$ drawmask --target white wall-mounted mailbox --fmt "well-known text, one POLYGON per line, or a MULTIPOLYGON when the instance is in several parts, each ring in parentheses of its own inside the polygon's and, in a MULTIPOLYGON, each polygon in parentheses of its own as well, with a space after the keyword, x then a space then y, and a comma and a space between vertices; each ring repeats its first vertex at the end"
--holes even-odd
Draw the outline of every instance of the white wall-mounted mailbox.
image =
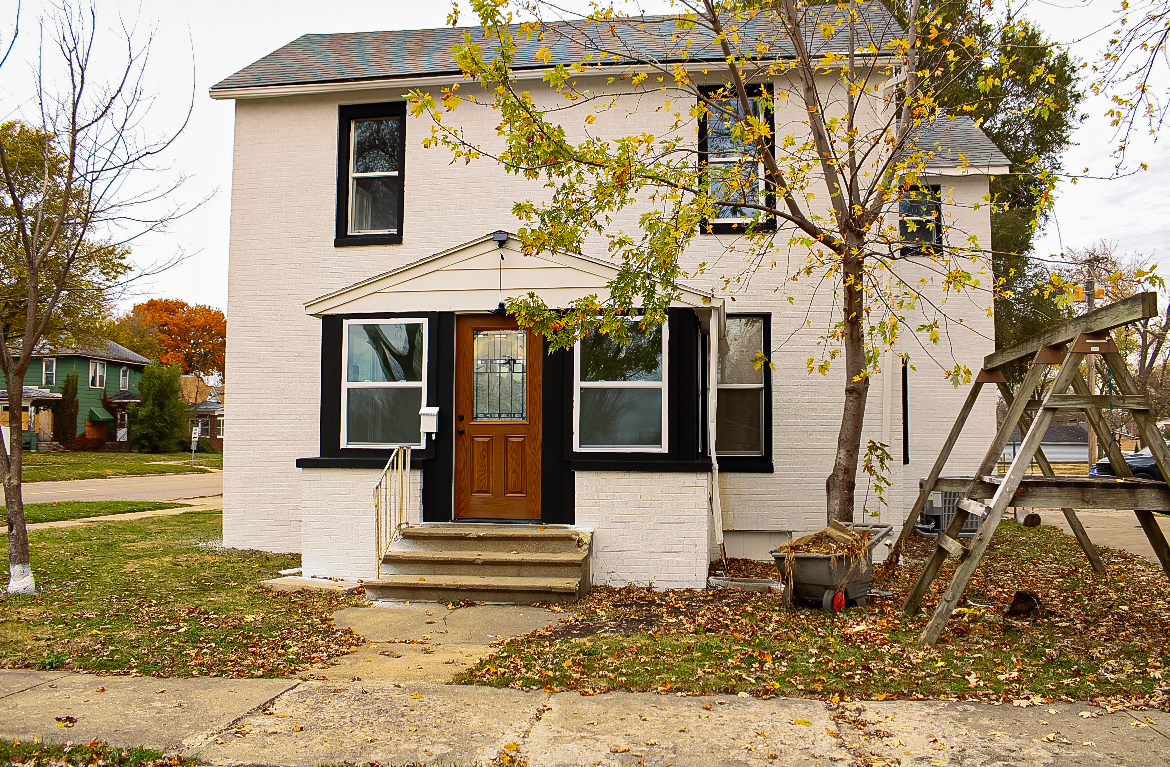
POLYGON ((439 406, 425 406, 420 409, 421 432, 429 434, 436 434, 438 430, 438 420, 439 406))

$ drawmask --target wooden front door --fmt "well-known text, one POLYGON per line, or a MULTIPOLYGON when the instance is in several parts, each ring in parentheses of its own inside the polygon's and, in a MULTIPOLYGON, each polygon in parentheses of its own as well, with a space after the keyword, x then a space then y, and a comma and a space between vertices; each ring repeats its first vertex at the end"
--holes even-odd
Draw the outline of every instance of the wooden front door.
POLYGON ((518 329, 513 318, 495 315, 459 315, 456 328, 455 467, 454 517, 465 519, 541 519, 541 392, 543 353, 540 337, 518 329))

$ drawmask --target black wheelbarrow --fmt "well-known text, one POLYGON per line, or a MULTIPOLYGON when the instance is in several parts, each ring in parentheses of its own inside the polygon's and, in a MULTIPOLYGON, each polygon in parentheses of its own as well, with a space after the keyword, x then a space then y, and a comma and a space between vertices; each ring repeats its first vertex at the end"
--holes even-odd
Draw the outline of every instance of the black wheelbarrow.
POLYGON ((814 604, 831 613, 839 613, 848 606, 865 606, 872 579, 874 548, 892 532, 892 525, 871 525, 857 524, 848 526, 851 531, 870 533, 862 556, 807 552, 788 552, 778 549, 771 552, 780 573, 780 579, 785 585, 785 599, 791 605, 797 600, 814 604), (790 555, 793 559, 790 568, 787 560, 790 555))

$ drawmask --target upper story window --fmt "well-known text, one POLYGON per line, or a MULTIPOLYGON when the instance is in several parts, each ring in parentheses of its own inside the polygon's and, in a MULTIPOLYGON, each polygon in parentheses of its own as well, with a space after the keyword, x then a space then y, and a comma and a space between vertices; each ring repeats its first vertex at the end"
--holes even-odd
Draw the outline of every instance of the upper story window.
POLYGON ((339 109, 338 202, 335 245, 393 244, 402 242, 404 196, 406 115, 404 102, 343 106, 339 109))
POLYGON ((574 449, 583 452, 667 452, 667 401, 666 360, 667 328, 663 325, 646 329, 633 328, 629 342, 623 345, 600 333, 591 333, 576 345, 576 365, 574 449))
POLYGON ((757 370, 757 356, 759 352, 768 353, 769 347, 766 317, 756 316, 728 316, 719 348, 716 450, 718 456, 761 456, 766 454, 766 440, 770 439, 766 426, 769 406, 767 364, 761 365, 757 370))
POLYGON ((47 358, 42 360, 42 386, 55 386, 55 376, 56 362, 55 358, 47 358))
POLYGON ((129 391, 129 368, 124 366, 120 369, 119 386, 120 391, 125 392, 129 391))
POLYGON ((940 252, 943 241, 943 233, 941 203, 941 185, 921 185, 910 187, 904 191, 899 203, 899 236, 904 245, 901 250, 901 256, 928 255, 940 252))
POLYGON ((341 447, 392 447, 401 445, 422 446, 420 410, 426 400, 427 325, 424 319, 402 319, 392 321, 348 320, 344 323, 343 346, 344 373, 342 380, 341 447))
MULTIPOLYGON (((747 126, 747 117, 742 104, 731 89, 723 86, 715 88, 704 88, 703 93, 710 102, 699 125, 699 148, 700 162, 706 169, 706 178, 712 198, 721 202, 716 206, 714 218, 703 223, 702 232, 731 233, 742 232, 752 219, 762 216, 768 217, 760 225, 774 226, 775 221, 757 206, 771 206, 773 198, 757 146, 752 140, 744 140, 739 130, 747 126)), ((755 118, 761 115, 761 106, 754 99, 764 92, 761 85, 747 88, 755 118)), ((770 123, 771 113, 763 115, 770 123)))
POLYGON ((107 363, 104 361, 90 360, 89 383, 90 388, 105 389, 106 383, 107 363))

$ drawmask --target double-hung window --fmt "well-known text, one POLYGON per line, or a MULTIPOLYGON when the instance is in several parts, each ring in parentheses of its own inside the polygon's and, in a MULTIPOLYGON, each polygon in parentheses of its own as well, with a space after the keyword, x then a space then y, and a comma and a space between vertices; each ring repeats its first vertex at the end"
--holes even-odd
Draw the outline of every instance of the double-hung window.
POLYGON ((667 389, 666 362, 667 326, 661 325, 648 328, 632 327, 627 344, 619 343, 607 335, 595 332, 588 335, 576 345, 576 365, 574 450, 585 452, 667 452, 667 389))
POLYGON ((56 362, 55 358, 45 358, 42 362, 42 386, 55 386, 55 370, 56 362))
POLYGON ((728 316, 719 350, 718 382, 716 422, 716 454, 722 456, 760 456, 765 455, 767 392, 765 365, 757 366, 757 354, 762 351, 767 354, 766 322, 763 316, 728 316))
POLYGON ((120 392, 127 392, 129 389, 129 368, 124 366, 120 368, 119 385, 120 392))
MULTIPOLYGON (((700 163, 705 167, 708 192, 713 205, 713 216, 703 224, 703 230, 718 233, 742 232, 753 219, 765 217, 758 225, 773 225, 775 220, 759 207, 771 205, 772 197, 758 146, 746 131, 751 124, 741 102, 732 90, 726 87, 703 89, 704 96, 709 102, 700 125, 699 140, 700 163)), ((763 111, 756 99, 764 93, 760 85, 747 89, 754 118, 762 118, 770 123, 771 116, 763 111)), ((770 138, 768 151, 772 151, 770 138)))
POLYGON ((404 173, 406 117, 404 103, 397 103, 348 106, 340 107, 337 228, 335 245, 401 243, 404 206, 404 173))
POLYGON ((425 319, 396 319, 392 320, 348 320, 344 323, 343 356, 345 367, 342 383, 341 443, 343 447, 390 447, 404 445, 423 446, 419 408, 426 402, 427 326, 425 319))
POLYGON ((104 389, 106 384, 107 363, 104 361, 90 360, 89 384, 90 388, 104 389))
POLYGON ((224 416, 218 416, 217 421, 217 436, 222 439, 224 435, 224 416))
POLYGON ((940 252, 943 241, 941 204, 941 186, 937 185, 912 186, 905 190, 899 201, 899 236, 903 244, 901 256, 928 255, 940 252))

